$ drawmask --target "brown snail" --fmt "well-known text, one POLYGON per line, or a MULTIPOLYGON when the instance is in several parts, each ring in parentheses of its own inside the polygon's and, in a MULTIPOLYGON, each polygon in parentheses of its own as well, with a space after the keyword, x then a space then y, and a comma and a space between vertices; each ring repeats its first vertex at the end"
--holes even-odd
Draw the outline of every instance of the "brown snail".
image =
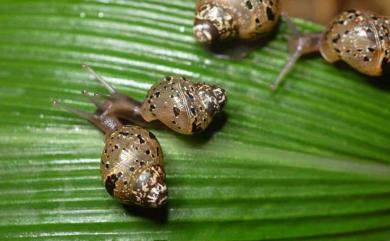
POLYGON ((195 15, 193 31, 195 37, 198 42, 208 44, 213 44, 218 42, 238 39, 241 40, 255 40, 260 38, 265 35, 269 34, 276 26, 280 17, 280 0, 196 0, 196 15, 195 15))
POLYGON ((86 65, 83 65, 110 92, 110 96, 104 97, 99 95, 91 97, 98 107, 98 112, 103 112, 121 119, 127 120, 142 126, 149 126, 151 122, 158 120, 168 127, 176 132, 183 134, 190 135, 203 130, 207 128, 216 114, 220 112, 226 103, 226 98, 225 91, 221 88, 203 83, 195 83, 180 76, 167 77, 152 86, 143 102, 139 102, 118 92, 90 67, 86 65))
POLYGON ((141 127, 130 125, 122 125, 120 121, 115 117, 107 115, 107 113, 90 113, 79 110, 55 100, 53 105, 67 110, 91 122, 99 129, 105 133, 105 146, 101 157, 100 168, 100 172, 106 189, 109 194, 122 203, 127 204, 133 204, 145 207, 156 208, 163 206, 167 200, 167 188, 165 182, 165 173, 163 169, 163 155, 161 147, 158 141, 152 133, 141 127))
POLYGON ((277 89, 284 77, 302 55, 309 54, 315 52, 320 52, 323 58, 330 63, 341 61, 345 62, 358 71, 369 76, 378 76, 382 75, 384 65, 390 63, 390 20, 388 17, 380 16, 372 12, 366 11, 350 10, 342 13, 335 18, 327 27, 325 33, 318 33, 302 34, 287 16, 285 16, 287 22, 294 34, 289 41, 289 59, 286 65, 271 86, 273 90, 277 89))

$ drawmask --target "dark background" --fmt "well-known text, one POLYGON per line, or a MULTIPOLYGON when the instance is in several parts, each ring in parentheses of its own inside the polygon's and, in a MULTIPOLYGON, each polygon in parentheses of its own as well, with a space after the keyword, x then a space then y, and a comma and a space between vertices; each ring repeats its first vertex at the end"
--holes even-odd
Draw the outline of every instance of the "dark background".
POLYGON ((298 17, 320 23, 325 25, 338 13, 344 10, 353 9, 365 9, 377 12, 378 14, 385 15, 390 15, 390 0, 282 0, 283 8, 287 11, 290 16, 298 17))

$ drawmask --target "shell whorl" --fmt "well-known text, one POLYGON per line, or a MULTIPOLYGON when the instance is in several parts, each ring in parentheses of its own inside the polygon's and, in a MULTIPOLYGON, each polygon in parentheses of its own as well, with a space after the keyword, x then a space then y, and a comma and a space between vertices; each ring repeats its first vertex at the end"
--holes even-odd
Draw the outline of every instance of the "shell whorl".
POLYGON ((384 61, 390 57, 390 20, 385 17, 380 17, 369 11, 363 11, 351 10, 342 13, 329 25, 321 41, 321 54, 327 61, 332 63, 341 60, 347 63, 357 70, 367 75, 378 76, 382 74, 382 65, 384 61))
POLYGON ((179 76, 166 78, 152 86, 142 106, 142 116, 147 121, 159 120, 171 129, 180 133, 189 135, 206 129, 216 114, 221 111, 226 102, 225 92, 223 89, 203 83, 196 83, 179 76))
POLYGON ((193 32, 198 42, 210 44, 214 43, 220 40, 224 40, 231 39, 235 38, 238 33, 237 30, 237 22, 229 11, 223 5, 208 3, 207 2, 200 7, 195 16, 193 32))
POLYGON ((138 126, 122 126, 117 130, 106 136, 106 144, 102 154, 100 167, 101 175, 108 193, 121 202, 127 204, 135 204, 141 206, 157 208, 164 205, 167 199, 167 188, 165 182, 165 174, 162 167, 163 163, 163 155, 161 147, 158 141, 152 133, 138 126))
POLYGON ((193 32, 198 42, 211 44, 220 41, 237 39, 246 40, 255 40, 271 32, 277 24, 280 17, 280 5, 279 0, 264 0, 260 1, 254 0, 197 0, 193 32))

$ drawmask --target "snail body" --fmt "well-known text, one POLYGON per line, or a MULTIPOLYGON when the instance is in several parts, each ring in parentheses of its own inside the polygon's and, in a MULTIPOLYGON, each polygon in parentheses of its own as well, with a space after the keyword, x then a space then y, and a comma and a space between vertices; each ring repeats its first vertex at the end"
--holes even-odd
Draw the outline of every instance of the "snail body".
POLYGON ((150 132, 142 127, 131 125, 123 125, 117 117, 109 115, 107 112, 101 111, 102 106, 94 99, 90 99, 97 105, 98 109, 95 113, 90 113, 79 110, 55 100, 52 105, 59 107, 75 114, 87 120, 96 126, 100 130, 105 133, 105 147, 101 156, 100 169, 101 176, 107 192, 117 200, 122 203, 136 205, 151 208, 158 208, 164 205, 167 200, 167 188, 165 182, 165 173, 163 169, 163 155, 161 146, 155 136, 150 132))
POLYGON ((322 57, 329 63, 334 63, 338 61, 343 61, 359 72, 371 76, 382 76, 384 65, 390 63, 390 18, 381 16, 369 11, 350 10, 342 13, 335 18, 327 27, 323 33, 309 34, 301 34, 294 24, 285 16, 287 22, 294 33, 289 42, 289 60, 271 87, 275 90, 289 71, 300 57, 303 55, 315 52, 320 52, 322 57))
POLYGON ((97 102, 98 109, 96 113, 102 113, 135 123, 141 126, 152 126, 155 121, 159 121, 172 130, 179 133, 189 135, 205 130, 213 120, 214 116, 222 110, 227 100, 224 89, 214 86, 204 83, 197 83, 180 76, 169 76, 154 84, 149 90, 143 102, 137 101, 118 92, 101 77, 94 72, 90 67, 86 67, 110 92, 110 96, 102 98, 98 96, 91 97, 93 101, 97 102))
POLYGON ((203 130, 207 128, 211 122, 215 114, 221 111, 226 101, 226 97, 223 90, 217 87, 208 85, 204 83, 194 83, 178 75, 173 77, 167 77, 152 86, 148 93, 146 98, 141 107, 142 111, 141 114, 146 121, 150 121, 159 120, 171 129, 176 131, 176 132, 189 135, 203 130))
POLYGON ((278 22, 280 15, 280 5, 279 0, 264 0, 260 1, 256 0, 196 0, 196 12, 194 22, 193 32, 196 39, 199 43, 212 44, 222 41, 227 41, 236 39, 243 40, 255 40, 271 32, 278 22))

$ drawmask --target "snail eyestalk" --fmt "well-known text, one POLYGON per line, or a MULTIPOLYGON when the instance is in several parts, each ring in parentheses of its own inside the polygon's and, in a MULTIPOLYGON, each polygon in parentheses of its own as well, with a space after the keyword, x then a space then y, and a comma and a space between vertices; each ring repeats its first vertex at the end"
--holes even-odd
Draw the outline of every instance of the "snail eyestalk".
POLYGON ((282 82, 285 77, 300 58, 301 56, 312 53, 320 51, 320 45, 322 34, 318 33, 302 34, 291 20, 286 13, 282 13, 283 16, 289 27, 293 33, 293 36, 291 36, 288 43, 289 56, 287 62, 277 77, 275 81, 271 84, 271 88, 274 92, 276 90, 282 82))
POLYGON ((96 105, 97 109, 96 114, 103 114, 130 121, 132 123, 146 127, 152 126, 144 120, 140 114, 140 110, 142 103, 130 97, 120 93, 98 74, 89 66, 85 64, 82 64, 82 67, 86 69, 90 73, 109 91, 110 95, 107 96, 99 94, 94 94, 94 96, 90 96, 88 91, 85 90, 81 93, 85 96, 87 96, 90 101, 96 105))
POLYGON ((104 113, 100 114, 96 114, 83 111, 76 108, 67 104, 61 102, 57 100, 53 100, 52 103, 54 107, 60 108, 66 111, 74 114, 78 116, 83 119, 85 119, 92 123, 94 125, 100 130, 104 133, 107 134, 111 133, 117 129, 122 126, 121 122, 115 117, 107 115, 104 113))
POLYGON ((274 91, 276 91, 286 75, 291 69, 295 64, 302 54, 300 51, 296 51, 292 54, 294 55, 289 55, 289 58, 286 64, 281 71, 276 79, 271 85, 271 89, 274 91))
POLYGON ((94 71, 90 66, 86 64, 82 64, 82 67, 95 77, 108 91, 112 94, 117 92, 105 79, 94 71))
POLYGON ((91 120, 94 118, 94 115, 91 113, 80 110, 70 105, 63 103, 56 99, 55 98, 52 102, 52 104, 54 107, 62 109, 66 111, 74 114, 84 119, 91 120))
POLYGON ((96 93, 92 93, 92 96, 91 93, 88 91, 83 89, 82 94, 83 95, 88 98, 88 100, 92 103, 97 107, 97 111, 95 113, 103 112, 110 107, 106 106, 110 103, 107 103, 107 97, 103 96, 100 94, 96 93))

